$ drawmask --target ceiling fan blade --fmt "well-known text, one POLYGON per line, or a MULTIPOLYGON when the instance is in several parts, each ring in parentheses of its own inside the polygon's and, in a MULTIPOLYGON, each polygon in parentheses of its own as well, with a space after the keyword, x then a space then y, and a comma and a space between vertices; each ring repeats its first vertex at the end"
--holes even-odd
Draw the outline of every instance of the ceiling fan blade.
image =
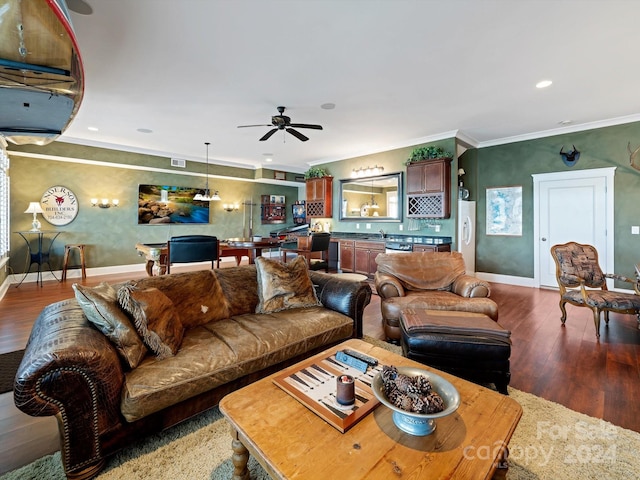
POLYGON ((308 140, 310 139, 301 133, 291 128, 287 128, 286 131, 294 136, 303 142, 308 140))
POLYGON ((306 128, 310 129, 323 130, 323 128, 321 125, 307 124, 293 123, 289 125, 290 127, 301 128, 306 128))
POLYGON ((273 125, 269 124, 261 124, 257 125, 243 125, 236 127, 238 128, 255 127, 270 127, 273 125))
POLYGON ((271 137, 271 136, 279 129, 275 128, 266 133, 263 137, 258 140, 260 141, 265 141, 271 137))

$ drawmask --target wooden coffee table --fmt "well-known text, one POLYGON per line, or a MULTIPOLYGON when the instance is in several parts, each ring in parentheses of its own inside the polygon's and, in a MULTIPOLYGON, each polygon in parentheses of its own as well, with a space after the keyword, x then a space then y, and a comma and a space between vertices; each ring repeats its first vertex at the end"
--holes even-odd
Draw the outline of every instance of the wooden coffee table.
POLYGON ((405 434, 394 425, 391 410, 382 404, 343 434, 273 383, 274 374, 228 395, 220 401, 220 409, 231 425, 234 471, 233 480, 249 480, 247 464, 250 452, 273 479, 324 480, 328 478, 352 479, 437 478, 485 479, 505 475, 506 469, 505 457, 508 443, 522 414, 522 407, 511 398, 472 383, 430 368, 360 340, 352 339, 315 356, 320 359, 337 350, 348 348, 376 357, 383 365, 418 366, 433 371, 453 383, 461 395, 461 404, 456 413, 437 420, 435 433, 421 437, 405 434))

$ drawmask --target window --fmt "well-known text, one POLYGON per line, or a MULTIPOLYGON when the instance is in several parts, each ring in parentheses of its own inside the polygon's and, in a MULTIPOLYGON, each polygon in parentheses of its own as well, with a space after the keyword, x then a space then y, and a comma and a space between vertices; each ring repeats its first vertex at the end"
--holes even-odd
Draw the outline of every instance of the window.
POLYGON ((0 138, 0 260, 4 259, 7 255, 9 249, 10 227, 9 222, 10 218, 9 211, 9 158, 6 151, 6 144, 2 138, 0 138))

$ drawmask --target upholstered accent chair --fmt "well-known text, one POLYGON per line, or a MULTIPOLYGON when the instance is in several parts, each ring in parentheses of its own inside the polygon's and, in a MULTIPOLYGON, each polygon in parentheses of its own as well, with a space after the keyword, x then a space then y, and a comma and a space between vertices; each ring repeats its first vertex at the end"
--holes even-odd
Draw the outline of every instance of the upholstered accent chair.
POLYGON ((296 246, 290 247, 281 247, 281 256, 282 262, 286 263, 287 259, 287 254, 295 254, 304 256, 310 269, 314 270, 323 269, 328 273, 329 267, 329 263, 328 259, 331 234, 324 232, 314 233, 308 237, 298 237, 296 246))
POLYGON ((580 307, 586 307, 592 309, 596 333, 596 337, 600 338, 600 314, 604 311, 605 321, 608 325, 610 311, 626 314, 640 314, 640 294, 638 280, 633 280, 617 274, 604 274, 600 267, 596 248, 590 245, 573 242, 551 246, 551 253, 556 265, 556 276, 560 291, 561 323, 565 325, 567 315, 566 308, 567 303, 580 307), (635 294, 607 290, 606 278, 631 283, 635 294))
POLYGON ((214 269, 214 262, 218 259, 219 251, 219 243, 217 237, 205 235, 187 235, 183 236, 174 236, 168 242, 167 265, 167 272, 169 275, 171 266, 173 263, 189 263, 211 261, 211 268, 214 269))

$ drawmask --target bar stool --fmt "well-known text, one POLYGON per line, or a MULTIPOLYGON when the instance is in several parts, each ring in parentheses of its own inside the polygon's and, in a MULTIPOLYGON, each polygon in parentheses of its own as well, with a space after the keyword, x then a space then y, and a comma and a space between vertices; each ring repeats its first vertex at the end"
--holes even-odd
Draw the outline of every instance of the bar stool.
POLYGON ((80 266, 82 270, 82 278, 86 279, 85 253, 85 244, 66 244, 63 262, 62 275, 62 281, 66 280, 69 259, 70 253, 72 249, 78 249, 80 257, 80 266))

